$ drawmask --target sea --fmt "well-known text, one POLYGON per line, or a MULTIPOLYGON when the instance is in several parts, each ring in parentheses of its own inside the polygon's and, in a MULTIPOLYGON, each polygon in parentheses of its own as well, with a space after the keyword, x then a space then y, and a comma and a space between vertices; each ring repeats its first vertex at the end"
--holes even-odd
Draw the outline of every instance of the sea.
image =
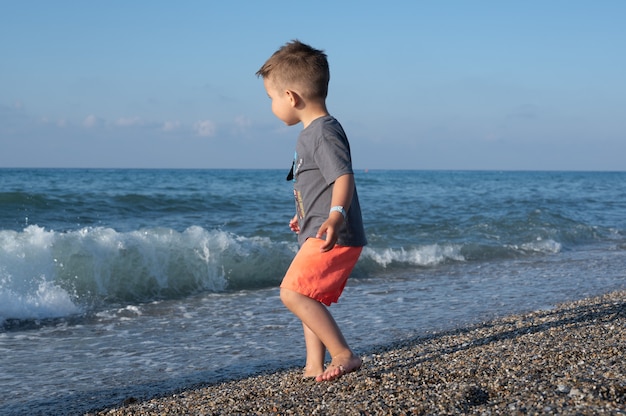
MULTIPOLYGON (((287 223, 294 213, 292 186, 282 170, 0 169, 0 414, 78 414, 119 404, 128 398, 142 399, 230 379, 304 365, 304 352, 301 323, 280 303, 278 286, 299 246, 287 223)), ((340 300, 330 309, 355 352, 365 355, 384 346, 517 313, 553 308, 558 303, 626 289, 626 172, 357 170, 355 174, 369 244, 365 248, 340 300)))

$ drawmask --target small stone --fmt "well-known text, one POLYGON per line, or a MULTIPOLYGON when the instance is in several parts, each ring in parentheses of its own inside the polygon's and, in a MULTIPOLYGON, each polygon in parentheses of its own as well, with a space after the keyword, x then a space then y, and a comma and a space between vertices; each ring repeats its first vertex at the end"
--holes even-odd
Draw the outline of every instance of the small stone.
POLYGON ((571 397, 575 397, 582 398, 585 396, 583 392, 576 388, 572 388, 569 392, 568 396, 571 397))
POLYGON ((557 391, 560 393, 562 393, 566 394, 570 392, 570 388, 568 386, 561 384, 560 383, 557 387, 557 391))

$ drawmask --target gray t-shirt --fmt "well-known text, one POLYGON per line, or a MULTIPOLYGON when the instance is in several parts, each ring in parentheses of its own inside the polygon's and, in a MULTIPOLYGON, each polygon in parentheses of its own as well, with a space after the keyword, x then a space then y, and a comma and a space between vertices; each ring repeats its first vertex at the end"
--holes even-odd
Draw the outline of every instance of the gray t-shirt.
MULTIPOLYGON (((293 169, 294 179, 294 193, 300 229, 298 240, 301 246, 309 237, 315 237, 319 228, 329 216, 333 186, 336 179, 346 174, 353 174, 350 149, 347 137, 339 122, 333 116, 325 116, 316 119, 300 133, 296 146, 293 169)), ((367 244, 362 219, 359 201, 355 185, 353 197, 347 213, 347 218, 340 228, 337 244, 345 246, 363 246, 367 244)))

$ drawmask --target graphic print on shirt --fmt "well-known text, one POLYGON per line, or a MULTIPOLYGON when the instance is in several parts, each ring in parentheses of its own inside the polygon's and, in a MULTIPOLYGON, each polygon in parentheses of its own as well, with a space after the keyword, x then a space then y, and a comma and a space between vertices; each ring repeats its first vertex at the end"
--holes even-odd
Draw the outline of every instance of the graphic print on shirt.
MULTIPOLYGON (((298 218, 305 218, 305 213, 303 201, 300 191, 294 188, 294 195, 296 207, 298 218)), ((298 153, 294 151, 293 172, 293 179, 294 185, 297 181, 299 169, 303 165, 303 160, 298 158, 298 153)))
POLYGON ((303 159, 299 159, 297 151, 295 152, 294 153, 294 159, 292 168, 293 170, 294 182, 298 181, 297 180, 298 172, 303 163, 303 159))
POLYGON ((296 206, 297 213, 298 217, 299 218, 303 219, 305 216, 305 212, 301 193, 298 190, 294 189, 294 195, 296 206))

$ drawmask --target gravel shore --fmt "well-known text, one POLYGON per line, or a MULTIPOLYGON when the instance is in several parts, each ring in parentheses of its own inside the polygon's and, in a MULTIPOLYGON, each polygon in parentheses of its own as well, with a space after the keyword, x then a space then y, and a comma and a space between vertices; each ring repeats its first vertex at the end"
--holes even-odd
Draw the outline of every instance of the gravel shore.
POLYGON ((334 415, 551 415, 626 415, 626 291, 618 291, 599 297, 563 304, 553 309, 512 316, 458 330, 428 335, 365 354, 362 368, 335 381, 322 383, 302 380, 300 368, 198 388, 142 402, 129 398, 118 408, 104 410, 90 415, 334 415))

